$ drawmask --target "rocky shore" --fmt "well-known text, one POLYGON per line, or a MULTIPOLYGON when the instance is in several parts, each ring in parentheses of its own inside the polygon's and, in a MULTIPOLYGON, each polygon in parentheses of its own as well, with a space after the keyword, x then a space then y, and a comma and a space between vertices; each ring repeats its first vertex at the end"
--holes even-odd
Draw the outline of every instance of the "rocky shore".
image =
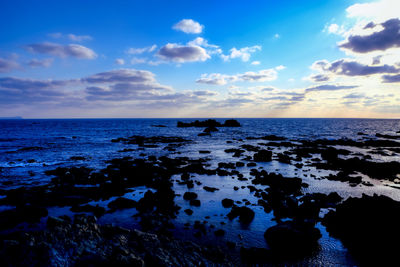
MULTIPOLYGON (((400 203, 384 196, 367 196, 345 199, 337 193, 304 193, 309 185, 298 177, 288 177, 276 172, 263 170, 262 164, 274 161, 292 166, 299 172, 308 168, 319 170, 329 170, 330 174, 313 178, 342 182, 354 187, 369 187, 374 186, 364 178, 388 181, 393 186, 399 183, 400 165, 398 161, 376 161, 373 156, 400 152, 400 144, 394 137, 376 134, 377 139, 353 140, 346 139, 330 140, 289 140, 283 137, 272 135, 250 137, 240 140, 226 140, 226 160, 214 166, 208 156, 212 151, 199 150, 199 157, 180 156, 179 149, 191 144, 193 140, 176 136, 142 136, 118 137, 110 141, 125 146, 120 152, 143 151, 140 157, 135 158, 128 156, 108 160, 106 168, 98 170, 82 166, 60 167, 45 173, 52 178, 50 184, 1 190, 0 205, 8 208, 0 212, 0 252, 1 266, 108 266, 112 265, 155 266, 236 266, 252 264, 293 264, 317 252, 320 248, 319 241, 322 235, 318 224, 322 223, 330 235, 341 241, 360 266, 389 261, 395 259, 396 249, 387 240, 397 241, 400 236, 399 222, 393 219, 393 214, 400 210, 400 203), (218 203, 226 222, 236 221, 245 228, 251 225, 256 215, 255 209, 260 208, 267 214, 271 214, 274 223, 264 229, 265 246, 258 247, 245 246, 227 238, 224 243, 216 245, 200 245, 173 234, 174 220, 180 212, 193 217, 202 207, 202 199, 197 192, 204 192, 218 196, 222 188, 206 185, 204 178, 211 177, 229 177, 238 182, 233 191, 246 190, 256 201, 222 198, 218 203), (139 221, 139 228, 126 229, 118 226, 98 223, 97 218, 123 210, 132 213, 131 217, 139 221), (49 212, 50 207, 67 207, 75 216, 53 217, 49 212), (160 148, 170 154, 161 156, 143 153, 152 148, 160 148), (138 187, 147 188, 137 201, 129 198, 138 187), (186 187, 185 192, 177 193, 174 186, 186 187), (353 148, 366 149, 368 153, 355 152, 353 148), (30 227, 45 222, 41 229, 30 227), (184 201, 186 209, 181 206, 177 200, 184 201), (97 204, 108 200, 106 205, 97 204)), ((209 224, 207 219, 184 225, 200 241, 203 236, 211 235, 224 238, 226 232, 223 220, 220 225, 209 224)), ((218 131, 218 127, 241 127, 233 120, 227 120, 224 124, 209 120, 190 123, 178 123, 177 127, 206 127, 208 136, 218 131)), ((198 138, 209 138, 204 134, 198 138)))

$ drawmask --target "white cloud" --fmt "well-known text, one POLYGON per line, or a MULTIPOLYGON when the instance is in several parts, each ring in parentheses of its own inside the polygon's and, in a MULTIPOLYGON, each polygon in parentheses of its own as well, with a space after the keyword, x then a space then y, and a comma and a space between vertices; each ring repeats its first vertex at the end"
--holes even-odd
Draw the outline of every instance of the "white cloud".
POLYGON ((219 46, 211 44, 209 44, 207 40, 201 37, 198 37, 193 40, 188 42, 187 45, 190 46, 198 46, 202 47, 206 49, 208 54, 210 55, 215 54, 221 54, 222 52, 222 51, 219 46))
POLYGON ((251 53, 261 50, 261 46, 257 45, 250 47, 245 47, 238 49, 237 50, 234 46, 230 51, 230 54, 228 55, 221 55, 221 57, 224 61, 228 61, 229 59, 240 58, 243 62, 247 62, 250 58, 251 57, 251 53))
POLYGON ((84 46, 76 44, 63 45, 54 43, 44 42, 45 43, 30 44, 25 47, 29 52, 41 54, 49 54, 60 57, 64 58, 65 57, 73 57, 83 59, 93 59, 97 57, 97 54, 92 50, 84 46))
POLYGON ((167 61, 171 61, 181 63, 188 62, 205 61, 211 57, 204 48, 195 45, 189 46, 180 45, 175 43, 169 43, 162 47, 161 47, 157 54, 160 58, 167 61))
POLYGON ((115 60, 115 64, 120 65, 124 65, 125 64, 125 60, 120 58, 118 58, 115 60))
POLYGON ((251 65, 259 65, 262 63, 259 61, 253 61, 252 60, 251 65))
POLYGON ((274 68, 277 70, 282 70, 286 69, 286 66, 282 65, 280 65, 274 68))
POLYGON ((201 33, 204 27, 204 26, 195 21, 191 19, 184 19, 173 25, 173 29, 179 31, 185 32, 186 33, 197 34, 201 33))
POLYGON ((126 52, 126 53, 131 54, 136 54, 149 53, 155 51, 155 50, 157 47, 158 46, 154 44, 154 45, 141 48, 129 48, 126 52))
POLYGON ((370 19, 374 20, 376 22, 382 22, 389 19, 394 18, 400 18, 400 1, 396 0, 382 0, 378 1, 369 3, 358 3, 351 6, 346 9, 348 17, 356 17, 370 19))
POLYGON ((242 81, 253 82, 259 82, 272 81, 277 79, 277 71, 274 69, 264 69, 266 70, 261 70, 257 72, 247 72, 239 74, 233 75, 229 75, 217 73, 207 74, 202 74, 200 79, 196 80, 197 83, 201 83, 213 85, 224 85, 230 82, 242 81))

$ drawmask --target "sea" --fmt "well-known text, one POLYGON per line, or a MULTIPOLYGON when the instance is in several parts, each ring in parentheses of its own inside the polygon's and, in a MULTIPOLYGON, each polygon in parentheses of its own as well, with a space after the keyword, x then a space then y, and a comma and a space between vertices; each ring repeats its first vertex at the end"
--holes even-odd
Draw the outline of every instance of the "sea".
MULTIPOLYGON (((108 160, 125 157, 141 158, 149 155, 176 157, 184 156, 195 159, 208 158, 213 168, 217 167, 219 162, 234 162, 240 160, 223 151, 229 148, 237 148, 242 144, 257 144, 259 140, 246 139, 248 137, 259 137, 267 135, 274 135, 284 137, 293 142, 304 140, 329 139, 342 139, 361 140, 367 138, 376 138, 376 133, 391 135, 396 135, 400 130, 400 120, 390 119, 311 119, 289 118, 263 119, 249 118, 237 119, 242 127, 222 127, 210 136, 197 136, 204 129, 195 127, 177 128, 177 121, 188 122, 203 118, 173 119, 14 119, 0 120, 0 189, 6 190, 21 187, 27 187, 47 184, 52 179, 43 172, 60 167, 84 166, 99 170, 106 167, 108 160), (192 141, 172 151, 164 150, 164 146, 140 148, 134 145, 110 141, 116 138, 134 136, 178 136, 192 141), (209 150, 208 154, 198 153, 202 150, 209 150), (121 151, 130 148, 136 148, 126 152, 121 151)), ((229 176, 208 176, 196 175, 195 179, 201 181, 202 186, 188 190, 185 185, 173 184, 176 193, 175 202, 183 208, 174 221, 174 235, 179 238, 213 244, 233 239, 239 246, 254 247, 266 247, 263 232, 269 227, 276 224, 271 213, 265 213, 262 207, 254 205, 255 218, 250 225, 243 226, 236 220, 230 221, 225 218, 229 210, 222 207, 221 199, 230 198, 236 201, 257 203, 257 198, 252 195, 246 187, 251 181, 239 181, 229 176), (224 229, 226 233, 224 237, 215 237, 212 233, 200 240, 193 236, 193 232, 186 229, 185 224, 205 220, 216 229, 224 229), (192 207, 180 196, 187 191, 192 191, 197 193, 201 202, 201 207, 192 207), (221 189, 213 193, 201 189, 205 185, 221 189), (195 212, 190 216, 182 211, 189 208, 195 212), (233 190, 234 186, 240 187, 238 191, 233 190)), ((257 168, 262 168, 270 172, 276 172, 288 177, 299 177, 310 186, 303 189, 304 193, 318 192, 323 193, 337 192, 344 198, 376 194, 385 195, 400 201, 400 190, 388 181, 380 181, 363 176, 363 180, 370 182, 375 186, 351 186, 347 183, 318 178, 336 172, 309 167, 299 170, 295 166, 275 161, 257 164, 257 168)), ((318 225, 323 237, 319 240, 320 248, 314 255, 294 264, 322 266, 352 266, 357 265, 340 241, 330 236, 322 225, 318 225)), ((99 218, 99 223, 110 223, 126 227, 138 227, 138 223, 132 215, 137 211, 129 209, 107 214, 99 218)), ((400 155, 395 153, 371 154, 373 161, 400 161, 400 155)), ((139 187, 124 196, 138 201, 149 188, 139 187)), ((49 214, 55 216, 72 214, 68 207, 49 208, 49 214)), ((250 168, 245 166, 238 169, 243 175, 249 177, 250 168)), ((368 153, 368 149, 351 147, 346 149, 361 153, 368 153)), ((90 203, 106 206, 112 199, 90 203)), ((274 147, 273 152, 282 152, 282 148, 274 147)), ((12 207, 0 206, 1 211, 12 207)), ((215 119, 223 123, 225 119, 215 119)))

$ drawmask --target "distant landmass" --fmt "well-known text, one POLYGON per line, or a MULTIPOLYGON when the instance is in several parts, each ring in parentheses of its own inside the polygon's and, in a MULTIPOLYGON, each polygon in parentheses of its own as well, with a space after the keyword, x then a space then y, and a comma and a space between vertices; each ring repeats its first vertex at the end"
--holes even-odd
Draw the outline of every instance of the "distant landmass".
POLYGON ((0 117, 0 120, 15 119, 23 119, 23 118, 19 116, 14 116, 16 117, 0 117))

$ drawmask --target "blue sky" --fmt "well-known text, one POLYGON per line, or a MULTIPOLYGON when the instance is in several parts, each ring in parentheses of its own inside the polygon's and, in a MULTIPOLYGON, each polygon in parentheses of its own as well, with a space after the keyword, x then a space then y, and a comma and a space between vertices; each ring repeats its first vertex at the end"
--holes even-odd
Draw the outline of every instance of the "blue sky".
POLYGON ((2 1, 0 23, 0 116, 47 117, 400 117, 398 85, 400 39, 396 35, 389 40, 386 33, 394 32, 400 24, 399 16, 394 11, 399 5, 396 0, 364 1, 335 0, 327 1, 304 1, 224 1, 2 1), (379 44, 372 44, 375 36, 381 36, 379 44), (372 22, 373 27, 364 27, 372 22))

